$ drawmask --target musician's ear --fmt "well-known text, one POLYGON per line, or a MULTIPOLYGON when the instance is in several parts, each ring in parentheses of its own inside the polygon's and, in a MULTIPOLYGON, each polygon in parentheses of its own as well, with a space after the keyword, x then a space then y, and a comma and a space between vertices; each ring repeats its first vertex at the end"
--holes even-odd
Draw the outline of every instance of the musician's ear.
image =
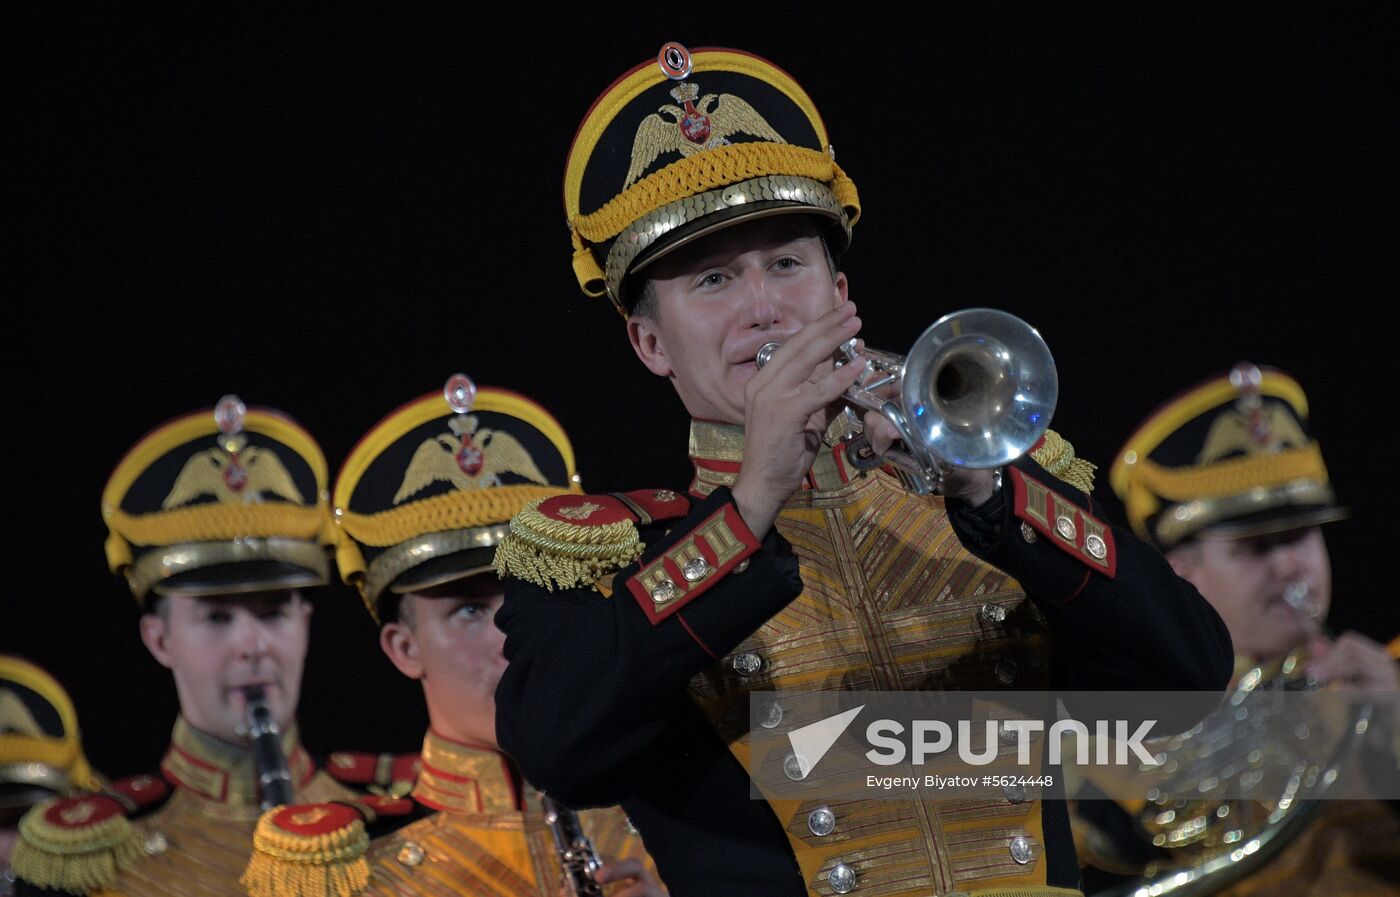
POLYGON ((1200 557, 1201 548, 1198 543, 1189 542, 1175 547, 1164 554, 1175 575, 1190 582, 1197 569, 1200 557))
POLYGON ((667 350, 655 321, 651 315, 639 315, 634 313, 627 321, 627 331, 630 342, 637 356, 652 373, 665 377, 671 375, 672 370, 667 350))
POLYGON ((166 614, 151 612, 143 615, 140 620, 139 625, 142 640, 154 658, 163 666, 167 668, 172 668, 172 660, 167 643, 168 629, 166 614))
MULTIPOLYGON (((401 621, 394 621, 383 626, 380 631, 380 642, 381 648, 395 666, 406 676, 412 679, 422 679, 424 672, 415 636, 411 627, 401 621)), ((413 600, 410 595, 403 600, 413 600)))

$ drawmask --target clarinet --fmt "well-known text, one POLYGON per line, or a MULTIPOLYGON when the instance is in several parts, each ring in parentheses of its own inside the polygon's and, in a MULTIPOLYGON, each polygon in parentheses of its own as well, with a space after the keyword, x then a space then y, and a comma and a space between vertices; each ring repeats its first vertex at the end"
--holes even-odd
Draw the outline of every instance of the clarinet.
POLYGON ((280 729, 271 714, 263 688, 259 686, 251 686, 244 689, 250 737, 252 741, 261 797, 261 807, 264 811, 294 802, 294 792, 291 775, 280 743, 280 729))
POLYGON ((546 795, 540 794, 546 821, 551 830, 562 866, 564 883, 570 897, 602 897, 603 891, 595 876, 602 863, 592 843, 582 830, 577 813, 565 807, 546 795))

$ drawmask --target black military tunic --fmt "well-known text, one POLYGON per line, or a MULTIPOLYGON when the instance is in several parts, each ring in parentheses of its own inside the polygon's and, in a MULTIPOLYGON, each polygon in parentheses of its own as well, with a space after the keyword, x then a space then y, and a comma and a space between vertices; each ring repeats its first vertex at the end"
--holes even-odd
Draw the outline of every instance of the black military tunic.
MULTIPOLYGON (((748 533, 728 490, 742 457, 742 431, 698 422, 692 432, 693 506, 661 524, 643 509, 636 515, 646 552, 603 588, 552 589, 513 579, 496 620, 506 634, 507 670, 497 692, 498 739, 532 781, 568 804, 622 804, 674 896, 834 893, 831 870, 846 857, 865 894, 921 894, 990 889, 1032 894, 1077 887, 1078 871, 1063 805, 1057 802, 930 812, 905 806, 905 818, 881 823, 824 838, 807 831, 807 810, 749 798, 749 774, 730 748, 740 735, 725 723, 748 689, 793 687, 814 668, 854 689, 1007 687, 1128 690, 1157 689, 1220 691, 1231 676, 1230 638, 1216 613, 1154 550, 1101 521, 1091 499, 1026 458, 1007 469, 1006 487, 980 509, 909 494, 885 472, 850 476, 836 452, 814 464, 810 487, 795 494, 763 541, 748 533), (1005 632, 969 635, 966 621, 991 604, 1008 611, 1005 632), (744 676, 747 655, 761 657, 762 674, 744 676), (987 841, 1012 848, 987 861, 987 841), (786 659, 815 649, 798 664, 786 659)), ((857 800, 837 814, 853 821, 867 810, 857 800)))

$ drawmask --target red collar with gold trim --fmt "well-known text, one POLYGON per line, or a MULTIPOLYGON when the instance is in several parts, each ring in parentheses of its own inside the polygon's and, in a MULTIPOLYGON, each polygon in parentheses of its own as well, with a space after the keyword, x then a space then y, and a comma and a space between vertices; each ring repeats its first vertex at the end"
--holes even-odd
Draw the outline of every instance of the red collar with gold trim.
MULTIPOLYGON (((195 729, 181 717, 176 721, 170 745, 161 764, 162 773, 173 785, 211 801, 236 806, 257 806, 260 802, 257 783, 258 778, 255 758, 251 746, 230 743, 195 729)), ((296 727, 292 725, 283 736, 282 746, 295 787, 299 789, 305 786, 315 774, 315 766, 307 752, 300 745, 296 727)))
POLYGON ((413 798, 425 806, 444 812, 470 814, 496 814, 522 811, 521 798, 509 760, 498 750, 451 741, 430 731, 425 736, 421 757, 421 769, 412 792, 413 798))

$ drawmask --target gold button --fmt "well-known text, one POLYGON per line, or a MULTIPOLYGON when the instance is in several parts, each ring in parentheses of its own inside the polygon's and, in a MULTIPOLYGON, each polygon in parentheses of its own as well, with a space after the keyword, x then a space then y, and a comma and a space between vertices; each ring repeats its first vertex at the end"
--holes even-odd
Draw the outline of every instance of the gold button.
POLYGON ((1085 543, 1085 547, 1090 555, 1099 560, 1103 560, 1107 554, 1107 549, 1105 541, 1099 536, 1094 533, 1086 537, 1085 543))
POLYGON ((1036 532, 1027 522, 1023 521, 1020 525, 1020 532, 1024 541, 1028 543, 1034 543, 1038 537, 1036 532))
POLYGON ((747 570, 751 561, 746 558, 735 566, 732 572, 737 573, 741 573, 747 570))
POLYGON ((1076 530, 1074 522, 1067 516, 1062 515, 1056 518, 1056 529, 1059 534, 1067 540, 1071 541, 1075 540, 1076 530))

